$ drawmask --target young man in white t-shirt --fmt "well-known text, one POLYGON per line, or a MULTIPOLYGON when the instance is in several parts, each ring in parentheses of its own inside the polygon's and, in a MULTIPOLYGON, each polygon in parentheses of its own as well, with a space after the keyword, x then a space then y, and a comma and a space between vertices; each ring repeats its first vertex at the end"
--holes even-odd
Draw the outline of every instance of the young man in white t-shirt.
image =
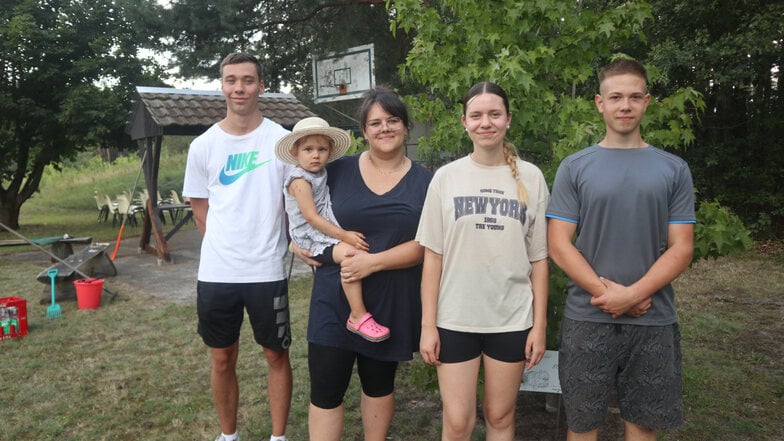
POLYGON ((288 132, 278 124, 262 116, 257 99, 264 92, 261 63, 251 55, 235 53, 227 56, 221 63, 221 88, 227 104, 227 116, 192 142, 188 155, 183 192, 190 199, 195 222, 203 235, 197 289, 198 332, 211 351, 211 389, 222 432, 215 441, 238 441, 237 418, 239 388, 236 372, 240 330, 244 314, 247 310, 256 342, 262 346, 268 367, 268 391, 273 441, 283 440, 291 403, 292 375, 288 350, 291 340, 288 304, 288 289, 283 260, 287 245, 283 199, 281 192, 286 165, 276 159, 274 149, 276 142, 288 132))

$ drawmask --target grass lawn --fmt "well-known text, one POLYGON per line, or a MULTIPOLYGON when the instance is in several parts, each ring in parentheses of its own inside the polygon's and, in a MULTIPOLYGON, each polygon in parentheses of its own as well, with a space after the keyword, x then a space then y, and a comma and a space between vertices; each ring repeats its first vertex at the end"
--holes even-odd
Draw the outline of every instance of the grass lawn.
MULTIPOLYGON (((77 310, 74 302, 63 303, 64 318, 46 321, 43 306, 37 305, 42 285, 34 279, 41 267, 6 257, 26 247, 0 247, 0 296, 21 296, 36 306, 27 337, 0 342, 0 440, 212 440, 218 429, 209 391, 209 361, 207 351, 195 333, 195 305, 170 304, 125 287, 120 297, 96 310, 77 310)), ((676 281, 683 346, 686 422, 680 429, 661 433, 660 440, 779 440, 784 422, 784 283, 784 251, 775 245, 739 256, 699 262, 676 281)), ((96 223, 97 211, 91 192, 98 190, 113 194, 131 186, 138 170, 138 161, 129 160, 112 167, 93 163, 59 173, 49 171, 39 194, 22 208, 22 233, 32 238, 64 234, 93 236, 96 241, 114 241, 118 228, 96 223)), ((398 405, 389 440, 435 440, 440 438, 440 401, 435 389, 434 371, 418 359, 401 365, 398 377, 398 405)), ((244 440, 267 439, 270 432, 265 390, 266 375, 260 349, 252 343, 247 323, 243 330, 239 365, 241 434, 244 440)), ((295 383, 288 437, 293 441, 307 440, 308 390, 305 333, 311 279, 295 279, 290 290, 294 340, 292 351, 295 383)), ((554 439, 554 427, 538 428, 543 419, 525 410, 517 418, 518 440, 554 439)), ((161 193, 180 188, 184 155, 161 159, 161 193)), ((356 377, 347 396, 346 440, 361 440, 356 377)), ((480 423, 473 439, 485 439, 480 423)), ((617 434, 603 433, 600 439, 615 440, 617 434)), ((11 234, 0 232, 0 239, 12 239, 11 234)))

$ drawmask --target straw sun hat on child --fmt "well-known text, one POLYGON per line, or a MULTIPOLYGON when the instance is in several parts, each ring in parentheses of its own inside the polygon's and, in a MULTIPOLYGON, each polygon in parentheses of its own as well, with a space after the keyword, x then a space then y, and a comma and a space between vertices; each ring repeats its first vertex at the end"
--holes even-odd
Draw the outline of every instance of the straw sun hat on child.
POLYGON ((292 164, 298 164, 297 157, 292 153, 292 148, 298 140, 306 136, 315 135, 323 135, 332 139, 333 145, 328 160, 330 162, 343 156, 350 146, 351 142, 349 135, 346 131, 335 127, 330 127, 326 121, 318 117, 309 117, 301 120, 294 126, 291 132, 279 140, 276 145, 275 152, 276 156, 282 161, 292 164))

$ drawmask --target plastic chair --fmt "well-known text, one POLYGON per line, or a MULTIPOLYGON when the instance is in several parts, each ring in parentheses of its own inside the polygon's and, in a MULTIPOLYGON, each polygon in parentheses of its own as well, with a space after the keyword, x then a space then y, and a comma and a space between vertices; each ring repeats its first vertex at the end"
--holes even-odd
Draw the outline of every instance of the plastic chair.
POLYGON ((128 198, 125 194, 119 194, 116 196, 117 204, 117 211, 121 221, 124 219, 132 225, 134 226, 138 225, 136 214, 145 210, 142 207, 131 203, 128 198))
POLYGON ((107 195, 101 192, 95 191, 94 194, 94 198, 96 202, 97 207, 99 211, 97 219, 99 223, 103 222, 108 221, 108 217, 110 210, 110 204, 107 204, 107 195))
MULTIPOLYGON (((182 201, 175 189, 170 191, 171 199, 171 203, 177 205, 183 205, 185 202, 182 201)), ((182 215, 184 211, 190 210, 190 207, 183 209, 179 209, 173 210, 173 213, 171 213, 174 217, 173 223, 177 223, 174 221, 179 219, 182 215)))
POLYGON ((171 190, 170 193, 172 203, 177 205, 182 204, 182 202, 176 190, 171 190))
MULTIPOLYGON (((113 218, 112 223, 113 228, 119 219, 120 221, 120 215, 117 208, 117 202, 112 201, 108 194, 103 194, 104 200, 104 205, 108 207, 109 211, 112 215, 113 218)), ((108 220, 108 214, 107 217, 108 220)))
MULTIPOLYGON (((149 199, 149 193, 147 189, 143 189, 139 194, 140 203, 144 211, 146 212, 149 199)), ((163 212, 159 212, 159 219, 161 220, 162 224, 166 224, 165 215, 163 212)), ((160 192, 157 192, 157 205, 163 203, 162 198, 161 200, 160 192)))
POLYGON ((148 200, 149 200, 149 195, 148 191, 145 189, 139 193, 138 200, 140 201, 140 205, 144 208, 146 208, 148 200))

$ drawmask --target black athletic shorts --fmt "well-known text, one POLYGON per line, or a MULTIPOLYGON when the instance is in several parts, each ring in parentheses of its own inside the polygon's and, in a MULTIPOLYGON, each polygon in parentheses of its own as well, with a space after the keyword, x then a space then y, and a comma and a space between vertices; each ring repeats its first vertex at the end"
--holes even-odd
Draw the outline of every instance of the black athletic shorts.
POLYGON ((245 311, 247 311, 256 342, 264 347, 279 351, 288 349, 291 343, 291 334, 289 316, 287 279, 281 281, 253 283, 220 283, 197 281, 197 298, 198 332, 207 346, 214 348, 225 348, 238 341, 245 311))
POLYGON ((525 360, 525 346, 529 330, 497 333, 475 333, 454 331, 445 329, 439 327, 440 347, 439 360, 443 363, 458 363, 474 359, 484 354, 495 360, 512 363, 525 360))

